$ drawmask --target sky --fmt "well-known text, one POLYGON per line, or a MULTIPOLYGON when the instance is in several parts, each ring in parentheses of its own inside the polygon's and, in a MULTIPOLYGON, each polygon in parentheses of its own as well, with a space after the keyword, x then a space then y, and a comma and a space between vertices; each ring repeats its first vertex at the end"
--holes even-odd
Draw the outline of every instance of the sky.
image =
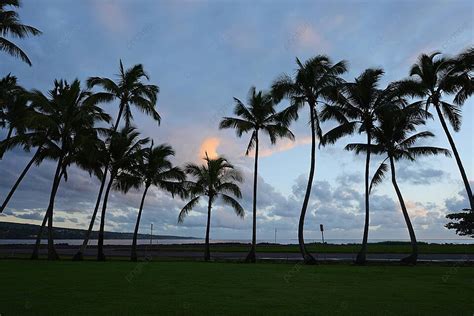
MULTIPOLYGON (((251 240, 251 223, 253 156, 244 156, 250 134, 238 138, 232 130, 218 130, 219 119, 232 114, 234 96, 244 101, 251 86, 267 91, 273 80, 283 73, 294 74, 296 67, 295 58, 306 59, 319 54, 329 55, 333 61, 348 60, 350 70, 342 77, 350 82, 367 68, 380 67, 386 71, 379 87, 384 88, 389 82, 407 77, 409 69, 420 54, 440 51, 451 56, 474 44, 474 4, 470 1, 230 1, 83 0, 25 0, 19 12, 23 23, 35 26, 44 33, 38 37, 14 41, 28 53, 32 67, 3 53, 0 63, 0 76, 13 73, 24 87, 45 92, 52 88, 54 79, 79 79, 84 82, 90 75, 114 78, 121 58, 126 67, 141 63, 150 76, 150 83, 160 86, 157 108, 162 117, 161 125, 135 111, 135 125, 143 135, 154 139, 155 143, 170 143, 176 151, 174 163, 181 166, 188 162, 200 163, 204 152, 225 156, 244 173, 242 204, 247 214, 244 219, 239 218, 227 207, 218 203, 213 210, 211 224, 211 239, 251 240)), ((258 190, 257 240, 273 240, 277 228, 277 239, 296 239, 298 221, 309 169, 310 133, 306 107, 291 128, 296 136, 296 141, 282 140, 272 147, 268 139, 262 138, 258 190)), ((356 136, 317 151, 315 178, 305 226, 306 240, 320 239, 319 224, 324 224, 326 239, 361 239, 364 220, 363 187, 364 157, 344 150, 345 144, 362 139, 356 136)), ((444 239, 461 238, 443 227, 446 223, 445 214, 467 207, 467 200, 459 172, 453 158, 431 157, 412 162, 400 162, 396 165, 399 184, 419 239, 444 239)), ((147 233, 152 222, 156 234, 204 237, 207 210, 204 204, 196 208, 181 225, 177 223, 178 212, 186 202, 153 188, 145 201, 140 231, 147 233)), ((55 226, 87 229, 99 187, 99 181, 80 169, 72 168, 67 182, 61 183, 55 204, 55 226)), ((41 223, 48 202, 54 171, 54 162, 47 162, 32 168, 4 212, 0 220, 24 223, 41 223)), ((387 179, 371 195, 371 220, 369 239, 405 239, 409 237, 391 181, 387 179)), ((106 230, 133 231, 142 191, 138 190, 124 195, 118 192, 111 193, 106 219, 106 230)), ((469 179, 474 179, 473 117, 474 101, 471 97, 464 105, 462 131, 453 134, 469 179)), ((0 197, 4 197, 32 155, 18 149, 7 153, 0 163, 0 197)), ((419 129, 432 131, 437 137, 424 143, 448 148, 449 144, 438 120, 432 120, 419 129)), ((118 112, 116 103, 103 104, 104 109, 113 116, 118 112)), ((382 157, 373 157, 371 167, 374 171, 382 157)), ((330 122, 323 125, 323 131, 335 126, 330 122)), ((287 104, 284 100, 277 108, 282 110, 287 104)))

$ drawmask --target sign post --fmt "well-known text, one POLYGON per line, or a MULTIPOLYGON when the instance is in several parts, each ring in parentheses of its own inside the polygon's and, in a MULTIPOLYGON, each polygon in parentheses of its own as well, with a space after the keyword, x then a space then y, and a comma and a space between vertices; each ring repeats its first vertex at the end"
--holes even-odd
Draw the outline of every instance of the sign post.
POLYGON ((322 243, 324 244, 325 243, 324 238, 324 228, 323 224, 320 224, 320 229, 322 236, 322 243))

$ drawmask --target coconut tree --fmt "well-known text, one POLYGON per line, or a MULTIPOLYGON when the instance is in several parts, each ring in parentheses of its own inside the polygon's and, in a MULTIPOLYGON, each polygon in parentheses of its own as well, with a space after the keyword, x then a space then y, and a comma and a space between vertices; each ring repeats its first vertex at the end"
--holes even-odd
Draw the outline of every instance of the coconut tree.
POLYGON ((459 169, 467 194, 471 209, 474 209, 474 201, 469 181, 453 138, 448 128, 447 120, 455 132, 460 131, 462 118, 461 107, 463 103, 472 93, 472 87, 473 81, 470 73, 473 69, 473 50, 471 49, 462 54, 457 58, 446 58, 441 56, 438 51, 430 55, 422 54, 418 59, 417 63, 412 66, 410 72, 410 78, 397 83, 402 91, 413 96, 423 98, 419 103, 424 105, 428 111, 431 106, 435 109, 438 118, 445 133, 459 169), (446 101, 442 98, 449 95, 455 95, 453 104, 446 101))
POLYGON ((137 166, 136 175, 141 179, 140 184, 144 186, 144 190, 141 200, 134 232, 132 245, 131 258, 132 261, 137 261, 137 240, 140 222, 146 196, 148 191, 151 186, 155 186, 174 195, 178 194, 183 197, 185 194, 183 184, 186 177, 184 172, 179 167, 174 167, 169 159, 176 154, 175 153, 171 146, 164 144, 154 147, 152 143, 150 147, 143 150, 143 157, 141 157, 141 163, 137 166))
POLYGON ((6 52, 13 57, 17 57, 31 66, 32 64, 25 52, 12 42, 6 39, 5 36, 9 36, 15 38, 24 38, 30 36, 36 36, 41 34, 41 31, 31 26, 25 25, 20 22, 18 13, 14 10, 19 9, 22 3, 18 0, 2 0, 0 3, 0 49, 6 52))
POLYGON ((0 213, 2 213, 18 187, 33 164, 39 165, 46 156, 40 154, 48 143, 48 134, 47 127, 41 124, 45 121, 42 113, 38 113, 34 111, 31 111, 28 126, 28 130, 1 142, 0 143, 0 147, 3 150, 9 150, 17 146, 21 146, 25 151, 30 152, 34 147, 36 149, 34 154, 21 173, 5 198, 4 202, 0 205, 0 213))
POLYGON ((327 99, 333 96, 335 87, 339 86, 343 81, 340 77, 347 69, 345 60, 334 64, 329 57, 323 55, 319 55, 310 59, 303 63, 297 58, 296 60, 298 67, 294 78, 285 74, 276 79, 272 85, 272 94, 276 103, 285 98, 289 99, 290 105, 287 109, 283 111, 283 122, 287 122, 293 119, 298 119, 298 112, 306 103, 309 109, 311 138, 312 139, 310 169, 307 186, 300 215, 298 229, 298 238, 300 250, 305 263, 316 263, 315 258, 307 251, 304 241, 304 221, 308 205, 311 192, 315 169, 316 147, 316 135, 320 140, 322 137, 322 131, 320 125, 318 106, 325 104, 327 99))
POLYGON ((447 149, 429 146, 414 146, 418 141, 428 138, 434 137, 433 133, 426 131, 419 132, 415 130, 419 125, 424 124, 427 114, 424 110, 420 109, 419 104, 413 104, 405 107, 391 106, 384 106, 377 112, 378 123, 372 132, 374 144, 355 143, 347 144, 346 150, 354 150, 357 154, 370 152, 374 154, 382 155, 386 156, 375 173, 371 182, 370 189, 382 181, 386 173, 390 168, 392 184, 397 195, 410 237, 412 252, 408 257, 402 259, 402 263, 412 264, 416 263, 418 255, 417 243, 415 233, 401 192, 396 179, 396 175, 395 162, 404 159, 414 161, 418 158, 423 156, 443 154, 450 157, 450 153, 447 149), (386 162, 388 159, 389 165, 386 162))
POLYGON ((240 137, 245 133, 252 133, 245 155, 249 155, 250 151, 254 149, 255 158, 254 163, 253 204, 253 219, 252 242, 251 250, 246 258, 247 262, 256 262, 256 223, 257 201, 257 184, 258 166, 259 144, 259 132, 261 131, 269 137, 272 144, 275 144, 278 138, 286 137, 293 140, 294 136, 288 128, 288 122, 284 122, 280 119, 281 113, 277 113, 275 109, 275 104, 271 95, 260 91, 257 93, 255 87, 251 87, 248 96, 248 106, 238 99, 234 98, 235 103, 234 114, 238 117, 224 117, 220 124, 220 129, 234 128, 238 137, 240 137))
POLYGON ((185 169, 185 172, 195 179, 187 182, 187 189, 191 199, 181 210, 177 222, 182 223, 187 214, 197 205, 202 197, 206 196, 208 200, 207 215, 207 222, 205 240, 205 244, 204 261, 210 261, 210 247, 209 242, 211 213, 214 202, 220 197, 223 203, 229 205, 239 217, 244 217, 244 210, 236 199, 241 197, 241 191, 238 184, 242 182, 242 177, 239 171, 223 157, 211 158, 206 154, 204 165, 188 164, 185 169))
POLYGON ((110 138, 108 151, 108 168, 110 175, 108 183, 105 192, 102 207, 100 225, 98 237, 98 251, 97 260, 102 261, 106 260, 103 249, 104 239, 105 219, 109 194, 112 188, 126 193, 132 188, 138 188, 141 180, 134 172, 142 162, 141 161, 144 155, 142 146, 148 143, 148 138, 139 139, 139 134, 134 127, 126 126, 117 132, 112 129, 109 137, 110 138))
MULTIPOLYGON (((372 134, 376 124, 377 116, 377 112, 382 106, 393 105, 403 101, 397 94, 395 89, 391 86, 383 90, 378 88, 379 82, 384 73, 382 69, 367 69, 353 82, 349 82, 342 84, 336 93, 333 102, 324 106, 321 112, 321 119, 324 121, 333 119, 339 122, 339 125, 326 133, 321 140, 321 145, 326 145, 335 143, 340 138, 354 133, 365 134, 367 140, 366 144, 370 147, 372 139, 372 134)), ((365 218, 362 245, 356 259, 356 264, 364 264, 366 261, 366 254, 368 238, 370 205, 369 201, 370 169, 370 151, 367 151, 365 165, 365 218)))
MULTIPOLYGON (((132 106, 149 115, 159 124, 161 118, 155 108, 159 90, 159 86, 146 84, 142 81, 150 79, 148 75, 141 64, 134 65, 133 67, 125 70, 120 59, 119 73, 117 81, 111 79, 102 77, 92 77, 88 79, 87 83, 90 88, 99 87, 104 91, 97 92, 91 96, 92 102, 111 102, 117 100, 119 101, 119 107, 113 130, 117 131, 123 115, 126 120, 126 125, 130 125, 133 118, 132 111, 132 106)), ((105 162, 104 170, 95 206, 87 232, 83 243, 80 249, 73 259, 82 261, 84 252, 86 248, 95 222, 106 181, 108 168, 105 162)))
MULTIPOLYGON (((94 148, 98 143, 98 134, 101 130, 95 127, 96 123, 109 121, 110 117, 94 104, 85 101, 91 92, 81 89, 79 80, 74 80, 70 85, 65 81, 55 81, 55 86, 46 97, 42 92, 35 90, 30 94, 32 106, 43 114, 44 124, 48 130, 48 136, 39 155, 38 160, 49 159, 57 161, 47 210, 45 216, 44 223, 48 222, 48 258, 53 260, 58 258, 54 248, 53 229, 53 216, 55 199, 61 180, 67 180, 68 176, 67 170, 72 164, 87 168, 83 162, 79 162, 78 157, 83 157, 87 152, 90 162, 94 160, 94 148)), ((37 242, 32 257, 37 258, 43 226, 38 235, 37 242)))
MULTIPOLYGON (((1 79, 0 80, 0 127, 7 129, 7 133, 6 140, 11 139, 15 130, 17 134, 24 132, 26 129, 31 108, 28 105, 28 100, 26 96, 26 92, 17 82, 17 78, 9 74, 1 79)), ((0 148, 0 159, 4 151, 4 148, 0 148)))

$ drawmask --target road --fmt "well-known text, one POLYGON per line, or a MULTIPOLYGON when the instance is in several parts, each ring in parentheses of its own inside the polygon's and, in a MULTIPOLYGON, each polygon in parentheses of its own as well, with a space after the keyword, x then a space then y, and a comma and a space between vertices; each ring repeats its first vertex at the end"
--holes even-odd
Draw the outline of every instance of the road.
MULTIPOLYGON (((146 251, 141 249, 138 254, 143 257, 168 258, 200 259, 204 256, 202 252, 192 251, 173 251, 152 249, 152 251, 146 251)), ((419 254, 419 261, 436 262, 470 262, 474 263, 474 254, 419 254)), ((296 261, 302 260, 300 253, 258 253, 258 259, 263 260, 296 261)), ((314 254, 317 259, 325 261, 346 261, 350 262, 354 260, 356 255, 355 253, 320 253, 314 254)), ((11 258, 28 256, 31 252, 31 247, 16 247, 12 246, 11 248, 0 248, 0 258, 11 258)), ((213 258, 221 260, 242 260, 246 257, 246 252, 215 252, 211 254, 213 258)), ((393 254, 385 253, 383 254, 368 254, 367 259, 373 261, 397 261, 409 254, 393 254)), ((130 248, 107 246, 105 249, 106 256, 117 257, 128 257, 130 254, 130 248)), ((77 252, 77 247, 58 247, 57 250, 61 257, 73 256, 77 252)), ((84 255, 93 257, 97 251, 95 247, 89 247, 84 255)), ((45 257, 48 249, 42 248, 39 255, 45 257)))

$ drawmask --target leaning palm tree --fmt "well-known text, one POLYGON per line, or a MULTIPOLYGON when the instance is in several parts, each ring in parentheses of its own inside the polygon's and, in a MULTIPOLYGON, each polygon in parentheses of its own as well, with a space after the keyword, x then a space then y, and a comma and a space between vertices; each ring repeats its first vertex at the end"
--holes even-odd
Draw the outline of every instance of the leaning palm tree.
MULTIPOLYGON (((58 258, 54 248, 53 229, 53 215, 55 198, 61 181, 68 178, 67 169, 74 164, 84 168, 84 164, 77 164, 77 157, 86 152, 93 162, 93 149, 97 144, 99 128, 94 127, 96 123, 109 121, 110 117, 98 107, 85 101, 91 92, 81 89, 80 82, 76 80, 70 85, 64 81, 55 81, 55 88, 49 92, 49 97, 36 90, 31 93, 32 105, 43 114, 44 124, 48 129, 48 137, 38 158, 39 160, 48 159, 57 161, 49 202, 43 223, 48 223, 48 258, 53 260, 58 258)), ((43 227, 42 226, 38 235, 32 258, 37 258, 43 227)))
POLYGON ((150 147, 143 150, 142 164, 141 162, 138 166, 136 173, 144 187, 134 232, 132 245, 131 258, 132 261, 137 261, 137 241, 140 222, 146 196, 148 191, 151 186, 155 186, 165 191, 169 192, 173 195, 178 194, 183 198, 185 195, 183 184, 186 178, 185 173, 179 168, 173 166, 169 158, 175 154, 175 153, 171 146, 163 144, 153 148, 153 143, 150 147))
POLYGON ((305 263, 316 263, 315 258, 307 251, 304 241, 304 222, 311 192, 315 169, 316 145, 316 135, 320 140, 322 137, 322 131, 320 125, 318 105, 325 104, 325 100, 333 96, 335 87, 339 86, 343 81, 340 77, 347 69, 345 61, 341 61, 335 64, 332 63, 328 56, 319 55, 310 59, 303 63, 297 58, 296 60, 298 67, 296 74, 293 78, 286 74, 281 76, 274 81, 272 85, 272 94, 276 103, 284 98, 288 98, 290 102, 290 106, 284 111, 283 122, 287 122, 293 119, 298 119, 298 111, 307 103, 310 116, 311 135, 312 143, 311 152, 310 169, 306 191, 300 215, 298 230, 298 238, 300 250, 305 263))
POLYGON ((241 198, 241 192, 238 183, 242 183, 242 176, 225 158, 219 157, 214 159, 210 158, 206 155, 204 165, 188 164, 185 169, 185 172, 193 177, 194 181, 187 181, 187 189, 191 199, 181 210, 177 222, 182 223, 185 217, 199 202, 201 197, 207 196, 208 201, 204 259, 206 261, 210 261, 210 246, 209 241, 211 213, 212 207, 216 199, 220 197, 223 202, 231 207, 239 217, 244 217, 244 211, 242 207, 235 198, 241 198))
MULTIPOLYGON (((367 142, 367 146, 371 145, 373 131, 375 127, 377 118, 377 111, 384 106, 394 104, 403 101, 396 93, 395 89, 390 86, 383 90, 378 88, 378 84, 384 72, 382 69, 367 69, 353 82, 344 83, 336 93, 333 103, 325 105, 321 113, 321 117, 322 121, 333 119, 339 122, 340 124, 325 134, 321 140, 322 145, 332 144, 342 137, 353 134, 355 132, 366 135, 367 142)), ((355 262, 363 265, 366 261, 366 255, 368 238, 370 205, 369 201, 370 167, 370 151, 366 152, 365 171, 365 218, 362 245, 355 262)))
POLYGON ((142 162, 141 161, 144 155, 142 146, 149 142, 148 138, 139 139, 139 134, 134 127, 126 126, 116 133, 112 128, 109 138, 110 138, 108 152, 108 167, 110 174, 109 181, 105 191, 102 207, 100 225, 98 237, 98 249, 97 260, 102 261, 106 259, 103 249, 104 241, 105 219, 109 194, 112 188, 126 193, 132 188, 138 188, 141 180, 134 172, 142 162))
POLYGON ((373 130, 374 143, 369 145, 362 143, 353 143, 346 146, 346 150, 353 150, 358 154, 362 152, 366 153, 369 151, 374 154, 383 155, 387 156, 380 165, 375 173, 371 182, 370 189, 381 182, 390 167, 392 184, 397 195, 410 237, 412 252, 408 257, 402 259, 402 263, 412 264, 416 264, 418 253, 417 243, 415 234, 404 200, 396 179, 396 175, 395 162, 404 159, 411 161, 415 161, 418 157, 442 154, 450 157, 450 152, 442 148, 427 146, 414 146, 417 141, 427 138, 435 137, 432 133, 427 131, 417 132, 416 129, 420 124, 424 124, 427 113, 420 108, 418 104, 413 104, 405 107, 391 106, 385 106, 379 110, 377 115, 378 121, 377 125, 373 130), (389 160, 389 166, 385 163, 389 160))
MULTIPOLYGON (((151 117, 160 124, 160 116, 155 108, 159 87, 155 85, 148 85, 143 83, 144 79, 149 80, 149 77, 141 64, 134 65, 132 68, 125 70, 120 59, 120 71, 117 82, 109 78, 97 77, 92 77, 88 79, 87 83, 90 88, 98 86, 104 90, 96 93, 91 96, 92 102, 110 102, 115 100, 119 100, 119 105, 118 114, 113 127, 113 131, 117 131, 123 115, 125 115, 126 125, 130 125, 133 117, 131 107, 134 106, 151 117)), ((106 162, 93 214, 83 243, 79 251, 74 256, 73 260, 82 260, 84 252, 87 246, 93 228, 100 204, 107 177, 108 163, 106 162)))
POLYGON ((41 154, 48 144, 48 132, 47 127, 42 123, 48 120, 43 117, 44 114, 35 111, 31 111, 29 114, 27 131, 18 134, 10 138, 0 142, 0 148, 4 151, 9 150, 17 146, 21 146, 26 152, 30 152, 34 147, 36 149, 34 154, 23 170, 10 190, 0 208, 0 214, 5 209, 16 190, 32 166, 33 164, 40 165, 45 156, 41 154))
POLYGON ((12 42, 6 39, 5 36, 10 36, 16 38, 24 38, 31 35, 36 36, 41 34, 41 31, 31 26, 25 25, 20 22, 18 13, 12 9, 18 9, 21 5, 20 0, 2 0, 0 3, 0 49, 15 57, 19 58, 31 66, 32 64, 25 52, 12 42))
POLYGON ((250 251, 246 258, 246 262, 256 262, 256 223, 257 201, 257 185, 258 165, 259 143, 259 131, 261 131, 269 136, 271 143, 274 145, 279 137, 287 137, 293 140, 294 136, 288 128, 288 122, 282 122, 280 119, 281 114, 276 112, 272 96, 261 91, 257 93, 255 87, 251 87, 249 91, 248 100, 248 107, 238 99, 234 98, 236 104, 234 110, 234 114, 238 117, 224 117, 220 124, 220 129, 230 128, 234 128, 238 137, 241 137, 245 133, 252 133, 245 155, 249 155, 250 151, 254 148, 255 157, 254 168, 253 199, 253 221, 252 244, 250 251))
POLYGON ((465 56, 461 55, 459 59, 455 58, 453 59, 441 57, 439 51, 430 55, 422 54, 419 58, 417 63, 413 65, 410 71, 411 78, 398 82, 400 89, 408 94, 422 98, 424 98, 419 102, 425 105, 427 110, 433 106, 450 145, 460 172, 467 194, 471 209, 474 209, 474 200, 470 184, 459 154, 446 122, 448 120, 455 132, 460 131, 462 117, 461 110, 461 106, 468 96, 472 95, 472 86, 473 82, 472 77, 468 75, 473 69, 472 49, 465 52, 465 56), (456 94, 453 104, 442 100, 444 96, 456 94), (465 63, 463 67, 459 67, 460 63, 465 63))

